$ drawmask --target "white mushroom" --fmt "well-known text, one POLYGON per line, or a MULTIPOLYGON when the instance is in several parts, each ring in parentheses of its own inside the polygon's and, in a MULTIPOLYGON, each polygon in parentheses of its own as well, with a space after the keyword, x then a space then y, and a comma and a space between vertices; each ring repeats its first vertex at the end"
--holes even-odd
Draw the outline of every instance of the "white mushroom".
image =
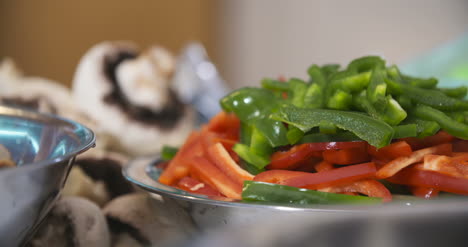
POLYGON ((108 220, 111 231, 118 239, 128 241, 128 236, 124 237, 121 234, 128 234, 142 245, 158 246, 185 240, 193 234, 195 229, 190 218, 184 210, 175 204, 171 204, 162 200, 156 199, 146 194, 139 193, 135 193, 118 197, 107 204, 103 210, 108 220))
POLYGON ((68 178, 62 193, 69 196, 78 196, 86 198, 96 203, 97 205, 102 206, 115 197, 128 193, 134 192, 134 188, 123 176, 121 172, 122 167, 128 162, 128 158, 125 156, 117 153, 95 149, 78 156, 74 166, 71 171, 68 178))
POLYGON ((103 247, 110 246, 110 235, 106 220, 99 207, 90 201, 76 197, 62 197, 55 205, 33 238, 28 245, 32 247, 41 247, 45 246, 52 247, 72 246, 77 247, 103 247))
POLYGON ((77 68, 73 82, 73 95, 78 107, 92 118, 103 129, 109 131, 116 139, 122 150, 134 155, 142 155, 154 153, 160 150, 163 145, 180 145, 192 129, 194 125, 194 114, 186 105, 182 104, 170 87, 171 80, 170 76, 174 68, 174 60, 170 54, 162 48, 156 47, 140 55, 134 45, 126 42, 104 42, 92 47, 82 58, 77 68))
POLYGON ((65 86, 55 81, 39 77, 28 77, 23 75, 20 70, 15 64, 12 59, 5 59, 0 65, 0 103, 12 106, 20 107, 38 111, 44 113, 56 114, 61 116, 78 122, 85 125, 93 130, 97 137, 97 144, 98 148, 106 149, 112 141, 111 137, 101 128, 76 106, 72 96, 71 90, 65 86))

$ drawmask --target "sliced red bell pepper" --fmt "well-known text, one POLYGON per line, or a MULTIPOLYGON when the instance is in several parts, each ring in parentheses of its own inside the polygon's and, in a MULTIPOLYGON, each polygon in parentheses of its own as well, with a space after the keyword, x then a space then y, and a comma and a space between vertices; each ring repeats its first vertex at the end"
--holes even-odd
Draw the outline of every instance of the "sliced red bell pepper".
POLYGON ((415 151, 409 156, 400 157, 393 160, 388 163, 379 169, 376 174, 377 178, 381 179, 391 177, 404 168, 410 165, 423 160, 424 156, 431 154, 437 154, 450 155, 452 152, 452 144, 446 143, 447 144, 442 144, 435 146, 415 151))
POLYGON ((436 135, 430 136, 423 138, 412 137, 404 138, 400 139, 405 141, 414 149, 412 150, 416 150, 433 146, 440 145, 438 144, 448 143, 452 142, 455 138, 451 135, 444 131, 439 131, 436 135))
POLYGON ((331 170, 335 169, 334 165, 331 163, 327 161, 323 161, 319 163, 315 166, 315 170, 318 172, 328 171, 331 170))
POLYGON ((309 174, 308 172, 297 171, 281 170, 267 170, 256 175, 253 180, 259 182, 264 182, 271 183, 280 184, 285 180, 289 179, 290 178, 301 176, 309 174))
POLYGON ((330 142, 310 143, 306 143, 294 146, 287 151, 279 151, 274 153, 271 158, 271 164, 266 168, 273 169, 293 169, 297 167, 299 163, 306 160, 311 157, 322 157, 322 151, 331 150, 358 148, 365 149, 367 144, 362 141, 357 141, 353 142, 330 142))
POLYGON ((370 197, 378 197, 383 199, 383 202, 388 202, 392 201, 392 194, 384 185, 377 181, 372 179, 366 179, 339 186, 328 187, 320 190, 321 191, 335 193, 344 193, 349 192, 353 193, 353 192, 366 195, 370 197))
POLYGON ((367 152, 366 146, 362 146, 362 147, 353 148, 338 150, 327 150, 323 152, 323 159, 333 164, 344 165, 354 164, 366 162, 370 161, 370 158, 367 152))
POLYGON ((317 157, 313 157, 305 161, 301 162, 295 170, 295 171, 312 172, 316 171, 316 165, 321 162, 322 159, 317 157))
POLYGON ((253 180, 254 176, 239 166, 231 157, 227 151, 221 143, 216 143, 207 148, 207 155, 212 162, 222 171, 227 175, 235 182, 241 186, 242 186, 245 180, 253 180))
POLYGON ((426 199, 431 199, 437 197, 439 193, 439 190, 432 188, 416 186, 412 186, 411 189, 411 191, 414 196, 426 199))
POLYGON ((272 154, 271 159, 271 163, 267 167, 267 169, 294 169, 301 164, 299 163, 307 160, 312 157, 316 156, 320 156, 320 152, 313 147, 315 146, 308 144, 302 144, 294 146, 287 151, 279 151, 272 154))
POLYGON ((404 156, 408 156, 412 154, 412 149, 410 145, 406 142, 404 141, 399 141, 391 144, 382 148, 378 149, 374 147, 369 145, 368 147, 368 151, 371 156, 376 158, 380 160, 392 160, 399 157, 404 156))
POLYGON ((225 196, 230 198, 237 199, 241 199, 242 186, 233 181, 224 173, 217 167, 207 159, 202 157, 193 157, 190 161, 190 172, 192 176, 206 183, 212 187, 217 189, 221 193, 225 196))
POLYGON ((223 111, 214 116, 206 126, 206 130, 218 133, 221 137, 235 140, 239 140, 240 126, 240 120, 236 115, 232 113, 227 113, 223 111))
POLYGON ((457 140, 453 142, 453 151, 456 152, 468 152, 468 140, 457 140))
POLYGON ((407 168, 387 179, 393 183, 414 186, 434 188, 435 189, 442 191, 465 195, 468 195, 468 179, 454 177, 445 175, 437 172, 431 171, 422 170, 414 168, 407 168))
POLYGON ((350 183, 359 180, 372 177, 375 175, 376 169, 374 163, 370 162, 367 163, 352 165, 318 173, 310 173, 299 176, 292 177, 282 181, 280 181, 280 184, 291 186, 304 188, 311 189, 316 189, 350 183))
POLYGON ((208 196, 222 196, 222 194, 218 191, 212 187, 194 178, 188 177, 182 177, 184 178, 180 179, 177 185, 180 189, 193 193, 200 194, 208 196))
POLYGON ((196 154, 200 152, 200 150, 196 151, 193 149, 200 147, 199 142, 200 136, 201 136, 200 132, 193 131, 190 135, 187 140, 167 166, 161 174, 158 180, 160 182, 167 185, 172 185, 180 179, 186 176, 188 176, 190 168, 186 162, 187 156, 191 156, 196 154))

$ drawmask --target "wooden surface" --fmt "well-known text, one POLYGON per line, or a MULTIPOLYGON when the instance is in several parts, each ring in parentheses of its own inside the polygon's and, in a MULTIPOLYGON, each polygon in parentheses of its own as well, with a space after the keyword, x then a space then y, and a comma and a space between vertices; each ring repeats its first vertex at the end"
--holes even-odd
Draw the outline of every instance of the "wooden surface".
POLYGON ((135 42, 143 49, 151 44, 160 44, 175 53, 187 42, 193 40, 201 41, 211 51, 212 0, 206 0, 145 0, 131 1, 109 0, 58 1, 50 0, 31 1, 19 0, 0 0, 0 58, 8 56, 13 58, 26 74, 51 78, 67 85, 71 83, 74 71, 80 58, 92 45, 105 40, 131 40, 135 42))

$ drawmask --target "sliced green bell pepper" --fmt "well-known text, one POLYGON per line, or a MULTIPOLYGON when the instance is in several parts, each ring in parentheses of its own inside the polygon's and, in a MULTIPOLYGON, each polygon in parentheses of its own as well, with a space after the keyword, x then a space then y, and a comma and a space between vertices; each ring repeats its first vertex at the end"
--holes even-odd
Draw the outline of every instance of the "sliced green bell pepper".
POLYGON ((410 137, 416 137, 418 133, 417 130, 417 125, 415 124, 407 124, 403 125, 393 126, 394 132, 395 130, 394 137, 392 138, 396 139, 410 137))
POLYGON ((462 139, 468 140, 468 125, 463 123, 458 122, 454 120, 441 111, 433 108, 429 106, 421 105, 417 105, 414 110, 413 114, 417 117, 427 120, 436 122, 440 125, 442 129, 446 131, 450 134, 462 139))
POLYGON ((362 114, 354 112, 320 109, 309 109, 299 108, 292 105, 285 104, 280 107, 278 112, 271 114, 273 119, 287 123, 300 129, 305 133, 314 127, 318 127, 323 119, 342 129, 350 131, 363 140, 367 141, 369 144, 379 148, 383 147, 389 144, 393 136, 394 132, 393 128, 384 122, 362 114))
POLYGON ((468 88, 465 86, 460 86, 462 87, 452 88, 446 88, 440 89, 444 94, 450 97, 461 99, 465 98, 467 94, 468 90, 468 88))
POLYGON ((269 142, 272 147, 282 146, 288 144, 288 141, 286 137, 287 129, 282 123, 269 118, 269 116, 279 105, 283 100, 279 97, 275 96, 271 91, 259 88, 243 88, 233 92, 220 100, 221 106, 226 112, 234 112, 239 119, 243 122, 255 126, 269 142))
POLYGON ((244 181, 244 185, 242 193, 242 200, 248 202, 261 202, 287 204, 307 205, 318 204, 377 204, 382 203, 382 199, 378 198, 362 196, 357 196, 341 194, 323 192, 312 190, 298 188, 289 186, 253 181, 244 181))
POLYGON ((163 146, 162 150, 161 151, 161 159, 164 161, 168 161, 174 158, 174 157, 178 151, 178 148, 169 146, 163 146))

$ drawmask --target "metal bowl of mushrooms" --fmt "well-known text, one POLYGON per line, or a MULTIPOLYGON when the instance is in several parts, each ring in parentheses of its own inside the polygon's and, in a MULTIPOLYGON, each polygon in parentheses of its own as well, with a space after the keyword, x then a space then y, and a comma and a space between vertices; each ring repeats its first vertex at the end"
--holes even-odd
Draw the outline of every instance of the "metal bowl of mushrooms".
POLYGON ((95 142, 94 132, 78 123, 50 115, 4 106, 0 106, 0 221, 0 241, 2 246, 15 246, 24 245, 32 235, 45 217, 60 194, 76 156, 92 147, 95 142))

